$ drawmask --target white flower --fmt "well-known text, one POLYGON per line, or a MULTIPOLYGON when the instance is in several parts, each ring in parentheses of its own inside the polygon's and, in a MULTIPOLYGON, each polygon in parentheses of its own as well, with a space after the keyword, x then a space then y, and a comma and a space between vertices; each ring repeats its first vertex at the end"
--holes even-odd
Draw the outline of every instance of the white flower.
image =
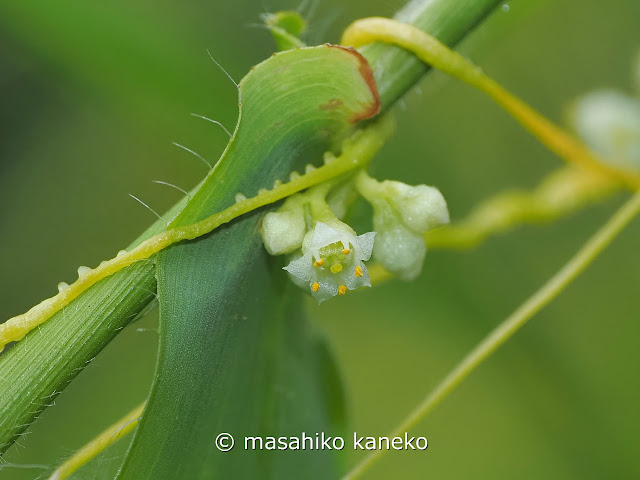
POLYGON ((307 233, 303 242, 301 254, 293 260, 284 268, 298 285, 304 286, 319 303, 335 295, 344 295, 346 291, 365 286, 371 286, 369 275, 364 262, 370 258, 373 249, 375 233, 371 232, 357 236, 350 227, 336 219, 329 225, 320 221, 316 222, 315 228, 307 233))
POLYGON ((622 167, 631 168, 640 168, 640 100, 613 90, 603 90, 588 94, 578 100, 571 112, 571 121, 576 132, 591 148, 605 159, 622 167))
POLYGON ((379 262, 391 273, 404 280, 413 280, 420 274, 426 253, 426 248, 423 235, 426 231, 439 227, 449 222, 449 214, 444 196, 436 188, 424 185, 412 186, 396 181, 378 182, 362 171, 355 182, 359 191, 371 204, 374 210, 373 225, 378 235, 373 251, 374 258, 379 262))

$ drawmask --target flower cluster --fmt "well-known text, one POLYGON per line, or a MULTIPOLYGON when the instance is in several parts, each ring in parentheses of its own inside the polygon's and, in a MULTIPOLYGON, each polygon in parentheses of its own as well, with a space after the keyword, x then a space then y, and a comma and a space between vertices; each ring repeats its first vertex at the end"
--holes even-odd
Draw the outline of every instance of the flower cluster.
POLYGON ((329 183, 315 187, 306 192, 289 197, 279 210, 266 214, 261 225, 261 233, 267 251, 273 255, 290 255, 290 263, 284 267, 294 282, 307 291, 319 302, 364 286, 372 286, 365 262, 372 256, 388 271, 405 280, 411 280, 420 273, 426 252, 423 232, 448 223, 449 217, 445 200, 437 189, 423 185, 411 186, 395 181, 378 182, 361 171, 355 178, 337 184, 329 183), (358 194, 370 202, 374 209, 373 223, 375 231, 359 235, 348 225, 340 220, 358 194))

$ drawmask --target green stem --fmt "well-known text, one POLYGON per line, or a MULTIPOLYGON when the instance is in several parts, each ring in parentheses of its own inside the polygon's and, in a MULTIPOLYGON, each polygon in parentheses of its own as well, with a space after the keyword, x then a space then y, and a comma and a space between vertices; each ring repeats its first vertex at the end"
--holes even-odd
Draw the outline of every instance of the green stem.
MULTIPOLYGON (((612 241, 640 211, 640 192, 638 192, 619 209, 604 226, 600 228, 572 258, 546 283, 532 296, 477 345, 400 424, 388 437, 401 436, 416 426, 475 369, 533 317, 564 290, 612 241)), ((353 480, 360 477, 377 461, 384 456, 387 450, 377 450, 368 456, 344 477, 344 480, 353 480)))

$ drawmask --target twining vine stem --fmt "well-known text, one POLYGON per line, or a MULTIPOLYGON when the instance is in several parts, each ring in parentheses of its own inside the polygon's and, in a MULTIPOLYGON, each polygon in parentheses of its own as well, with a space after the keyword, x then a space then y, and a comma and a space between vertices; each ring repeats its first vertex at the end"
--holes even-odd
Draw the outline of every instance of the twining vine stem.
MULTIPOLYGON (((461 361, 436 387, 398 426, 389 437, 395 437, 409 431, 419 423, 475 369, 535 315, 562 292, 612 241, 640 211, 640 190, 618 210, 553 277, 549 280, 532 296, 497 327, 469 353, 461 361)), ((360 477, 378 460, 385 454, 386 450, 377 450, 370 454, 345 476, 342 480, 353 480, 360 477)))
POLYGON ((101 280, 136 262, 147 259, 170 245, 183 241, 192 240, 208 233, 240 216, 272 203, 317 184, 325 182, 367 164, 384 144, 394 130, 394 122, 386 115, 366 128, 358 131, 351 137, 344 141, 342 153, 323 166, 291 179, 288 183, 280 185, 271 190, 260 193, 254 197, 242 200, 224 210, 196 223, 171 229, 153 236, 130 251, 122 251, 113 259, 102 262, 98 267, 91 269, 84 267, 79 270, 79 277, 77 281, 61 289, 57 295, 45 300, 25 313, 10 319, 0 325, 0 352, 8 342, 21 340, 27 333, 43 323, 89 288, 101 280))
POLYGON ((55 470, 48 479, 50 480, 63 480, 71 476, 75 471, 104 450, 135 429, 144 409, 144 403, 134 409, 112 425, 107 428, 95 438, 70 457, 55 470))
POLYGON ((416 27, 396 20, 378 17, 359 19, 349 26, 343 34, 341 44, 358 47, 377 41, 397 45, 409 51, 425 63, 465 82, 488 95, 549 149, 567 162, 599 173, 605 176, 616 180, 634 191, 640 188, 640 173, 619 168, 604 162, 574 137, 546 118, 485 74, 480 68, 430 35, 416 27))

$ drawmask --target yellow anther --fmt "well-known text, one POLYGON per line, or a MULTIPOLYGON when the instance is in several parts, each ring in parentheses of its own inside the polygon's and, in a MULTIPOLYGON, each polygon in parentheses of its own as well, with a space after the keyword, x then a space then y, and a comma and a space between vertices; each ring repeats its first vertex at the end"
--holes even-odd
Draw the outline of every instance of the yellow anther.
POLYGON ((347 248, 343 249, 342 252, 346 255, 348 255, 349 254, 351 250, 347 248))
POLYGON ((323 265, 324 264, 324 260, 322 257, 321 259, 314 262, 314 266, 319 267, 323 265))
POLYGON ((342 271, 343 267, 341 263, 336 263, 330 267, 330 271, 335 274, 336 274, 342 271))
POLYGON ((319 289, 319 284, 318 282, 314 282, 312 285, 312 288, 313 292, 317 292, 319 289))
POLYGON ((363 271, 361 267, 360 266, 356 266, 355 271, 355 276, 358 277, 362 277, 363 275, 363 271))
POLYGON ((338 295, 345 295, 347 289, 346 285, 340 285, 338 289, 338 295))

